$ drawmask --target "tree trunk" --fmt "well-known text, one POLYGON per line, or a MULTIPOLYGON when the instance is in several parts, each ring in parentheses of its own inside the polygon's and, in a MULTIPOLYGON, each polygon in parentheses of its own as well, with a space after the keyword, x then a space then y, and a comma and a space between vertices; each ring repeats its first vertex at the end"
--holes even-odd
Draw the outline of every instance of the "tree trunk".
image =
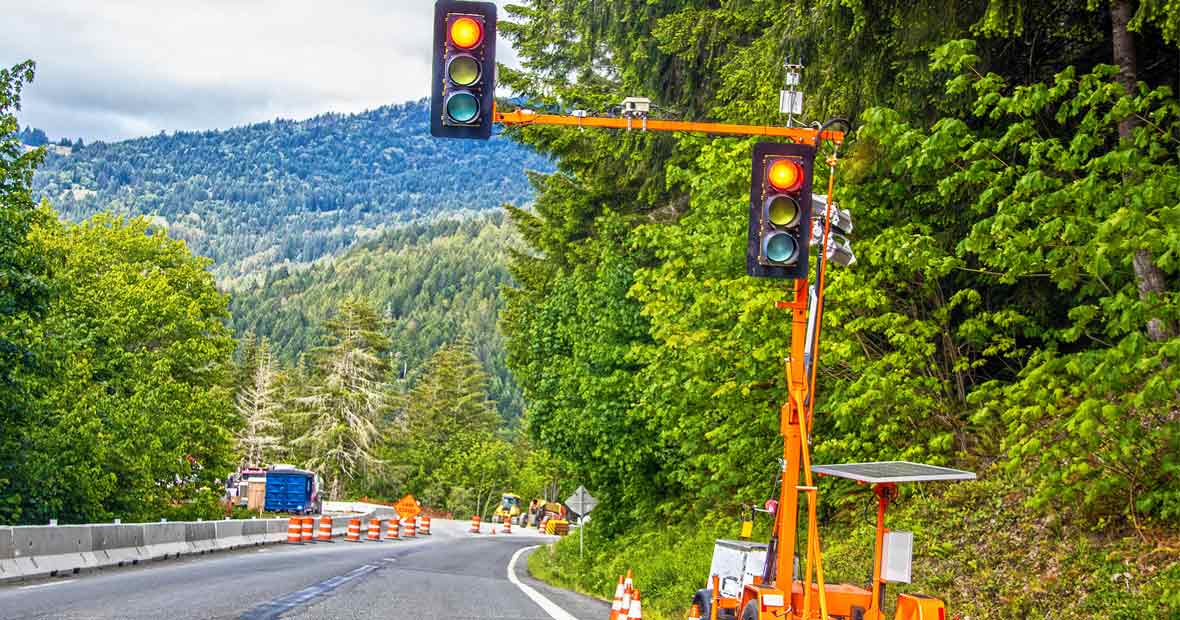
MULTIPOLYGON (((1137 58, 1133 35, 1127 28, 1134 12, 1133 0, 1112 0, 1111 7, 1113 60, 1119 68, 1119 81, 1129 95, 1134 93, 1137 87, 1137 58)), ((1162 294, 1165 290, 1165 279, 1163 273, 1154 261, 1154 257, 1149 249, 1138 249, 1133 258, 1133 267, 1141 300, 1146 299, 1153 294, 1162 294)), ((1148 337, 1155 341, 1161 341, 1170 338, 1172 330, 1157 318, 1151 318, 1147 324, 1148 337)), ((1139 121, 1132 115, 1118 122, 1119 138, 1124 141, 1132 139, 1134 130, 1139 121)), ((1125 179, 1128 190, 1134 186, 1133 179, 1125 179)))

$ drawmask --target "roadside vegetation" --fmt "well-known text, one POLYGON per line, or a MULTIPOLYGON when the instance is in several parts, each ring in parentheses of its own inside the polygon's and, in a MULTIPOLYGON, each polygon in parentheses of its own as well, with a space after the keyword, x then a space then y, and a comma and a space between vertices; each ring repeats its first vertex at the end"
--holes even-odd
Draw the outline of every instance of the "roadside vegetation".
MULTIPOLYGON (((957 466, 983 474, 985 481, 922 491, 929 501, 902 509, 922 545, 953 545, 941 556, 916 558, 922 590, 948 599, 952 613, 969 617, 1029 617, 1032 610, 1123 617, 1178 615, 1176 533, 1180 527, 1180 477, 1178 231, 1180 202, 1179 5, 1163 1, 1020 3, 994 1, 734 3, 557 0, 521 2, 502 29, 520 55, 521 70, 502 69, 505 84, 546 104, 603 112, 626 96, 649 95, 666 115, 760 124, 782 124, 776 112, 784 59, 803 60, 807 121, 845 115, 858 129, 840 153, 835 200, 853 213, 856 265, 829 271, 813 450, 816 463, 902 459, 957 466)), ((515 282, 503 317, 511 368, 526 397, 530 435, 538 444, 569 460, 576 476, 602 502, 594 513, 595 569, 577 581, 586 590, 607 593, 629 553, 647 574, 646 606, 670 614, 687 609, 690 584, 704 584, 709 533, 697 535, 700 524, 733 519, 742 503, 761 504, 771 492, 782 444, 777 429, 790 315, 773 306, 790 293, 781 282, 749 279, 744 270, 751 140, 526 127, 512 135, 558 159, 558 173, 536 178, 536 209, 509 209, 527 245, 510 263, 515 282), (694 546, 683 552, 655 552, 680 538, 694 546), (666 571, 696 572, 673 581, 666 571)), ((828 553, 838 567, 854 549, 843 534, 860 526, 863 500, 839 488, 825 493, 828 553)), ((567 541, 551 557, 540 554, 538 570, 565 580, 576 573, 576 541, 567 541)), ((863 584, 863 568, 842 577, 863 584)))

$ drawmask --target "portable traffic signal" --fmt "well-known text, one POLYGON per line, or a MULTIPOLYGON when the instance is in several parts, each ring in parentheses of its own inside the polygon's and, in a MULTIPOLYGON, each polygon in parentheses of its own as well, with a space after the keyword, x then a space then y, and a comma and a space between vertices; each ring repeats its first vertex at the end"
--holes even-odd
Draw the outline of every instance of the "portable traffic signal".
POLYGON ((493 103, 495 92, 495 56, 497 9, 495 3, 458 0, 438 0, 435 5, 434 49, 431 113, 431 134, 436 137, 486 139, 490 138, 493 121, 493 103))
POLYGON ((758 143, 754 148, 751 184, 747 255, 747 274, 758 277, 802 279, 807 277, 812 208, 812 181, 815 147, 799 144, 758 143))

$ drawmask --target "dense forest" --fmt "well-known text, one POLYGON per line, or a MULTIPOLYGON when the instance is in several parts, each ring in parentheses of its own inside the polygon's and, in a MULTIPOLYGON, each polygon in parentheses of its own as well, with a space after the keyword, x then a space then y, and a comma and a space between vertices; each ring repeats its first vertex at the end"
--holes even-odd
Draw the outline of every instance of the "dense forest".
MULTIPOLYGON (((259 280, 269 268, 287 263, 307 263, 338 252, 386 227, 441 213, 497 209, 503 202, 526 203, 532 198, 525 170, 551 171, 553 165, 532 150, 500 138, 476 144, 433 140, 428 133, 426 101, 380 107, 360 114, 326 114, 303 121, 279 120, 221 131, 181 132, 112 143, 76 144, 72 151, 50 151, 34 177, 35 195, 48 198, 62 215, 77 222, 98 212, 149 216, 173 238, 185 240, 197 254, 214 259, 213 272, 222 286, 259 280)), ((27 129, 26 141, 41 142, 45 132, 27 129)))
MULTIPOLYGON (((508 7, 501 29, 520 56, 522 68, 501 67, 503 86, 554 105, 601 111, 626 96, 643 95, 682 117, 782 125, 777 106, 785 59, 804 59, 805 122, 846 116, 857 129, 845 147, 823 146, 819 161, 837 155, 835 200, 853 213, 856 265, 829 272, 812 450, 819 463, 904 459, 960 466, 980 473, 982 482, 909 489, 895 527, 917 530, 914 588, 950 598, 952 613, 974 618, 1059 617, 1173 617, 1180 612, 1180 502, 1179 333, 1180 239, 1180 6, 1173 0, 1035 2, 940 0, 906 3, 828 1, 723 3, 691 0, 528 0, 508 7)), ((777 429, 790 315, 774 306, 792 293, 782 282, 747 278, 744 267, 751 148, 755 140, 628 132, 572 132, 534 125, 510 133, 559 161, 557 173, 538 180, 535 210, 510 208, 511 218, 532 250, 511 258, 514 281, 503 317, 509 366, 525 395, 532 439, 568 459, 601 503, 591 528, 596 546, 581 562, 576 541, 536 560, 561 582, 609 596, 616 576, 629 565, 645 575, 644 611, 680 617, 707 572, 710 535, 734 536, 742 504, 761 505, 773 487, 782 443, 777 429)), ((858 529, 872 496, 861 489, 823 484, 824 524, 844 534, 858 529)), ((835 559, 863 553, 846 535, 825 537, 835 559)), ((829 577, 863 583, 864 567, 836 562, 829 577)))
POLYGON ((512 425, 524 411, 519 391, 506 367, 504 345, 496 323, 501 305, 500 288, 511 283, 505 262, 509 249, 520 243, 500 213, 475 217, 452 218, 409 225, 382 233, 381 237, 361 243, 334 260, 305 269, 278 268, 267 275, 263 283, 234 292, 230 306, 235 332, 268 338, 276 356, 289 365, 298 361, 300 355, 311 351, 323 337, 323 321, 335 314, 339 301, 350 296, 362 297, 375 305, 389 325, 392 370, 400 380, 412 380, 433 352, 458 338, 469 341, 489 378, 489 393, 505 425, 512 425))

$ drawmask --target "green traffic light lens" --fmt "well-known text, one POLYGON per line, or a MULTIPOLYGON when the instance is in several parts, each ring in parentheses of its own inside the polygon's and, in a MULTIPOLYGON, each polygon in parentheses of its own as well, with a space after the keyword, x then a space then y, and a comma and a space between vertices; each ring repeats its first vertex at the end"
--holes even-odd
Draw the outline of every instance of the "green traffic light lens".
POLYGON ((476 120, 479 114, 479 102, 471 93, 465 92, 457 92, 449 97, 446 101, 446 113, 451 120, 457 123, 470 123, 476 120))
POLYGON ((769 198, 766 205, 766 216, 770 223, 777 227, 788 227, 797 225, 801 214, 798 203, 791 197, 784 195, 779 195, 769 198))
POLYGON ((787 264, 793 262, 796 258, 798 247, 796 242, 793 237, 785 233, 780 233, 776 232, 769 235, 764 239, 763 248, 764 254, 767 260, 774 263, 787 264))
POLYGON ((467 55, 460 55, 453 58, 448 64, 448 77, 452 83, 462 86, 470 86, 474 84, 479 80, 480 74, 480 66, 474 57, 467 55))

